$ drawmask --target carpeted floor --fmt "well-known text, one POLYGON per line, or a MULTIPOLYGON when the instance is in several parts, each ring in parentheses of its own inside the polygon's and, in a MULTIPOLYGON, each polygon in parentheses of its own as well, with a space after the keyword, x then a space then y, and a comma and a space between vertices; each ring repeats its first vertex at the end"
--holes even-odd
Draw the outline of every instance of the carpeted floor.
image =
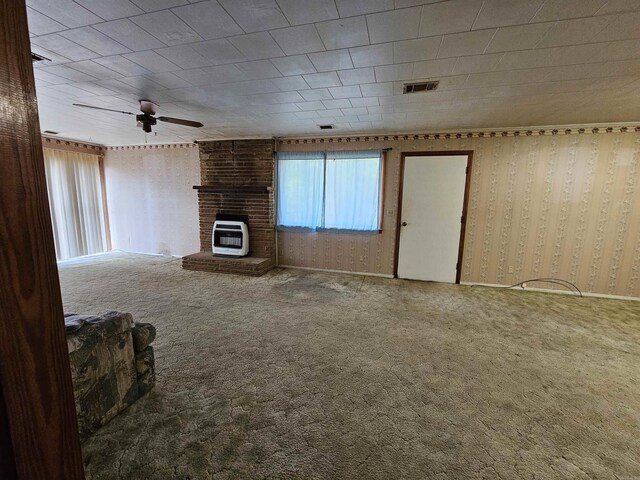
POLYGON ((65 311, 98 313, 114 309, 131 312, 137 320, 155 323, 159 332, 155 343, 158 374, 156 389, 107 425, 82 446, 91 479, 463 479, 640 479, 640 302, 622 301, 384 279, 293 270, 275 270, 260 278, 183 271, 176 259, 128 254, 110 254, 60 265, 65 311))

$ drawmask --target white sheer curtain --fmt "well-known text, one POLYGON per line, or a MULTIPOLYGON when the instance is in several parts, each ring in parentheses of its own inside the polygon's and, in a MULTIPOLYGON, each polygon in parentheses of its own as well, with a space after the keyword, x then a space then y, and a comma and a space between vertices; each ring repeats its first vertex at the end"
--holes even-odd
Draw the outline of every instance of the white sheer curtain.
POLYGON ((278 225, 293 227, 317 228, 322 224, 323 198, 324 154, 317 152, 278 152, 278 198, 277 209, 278 225))
POLYGON ((379 229, 382 163, 382 151, 370 151, 300 152, 278 152, 278 214, 277 223, 279 227, 301 227, 313 229, 327 229, 365 231, 375 231, 379 229))
POLYGON ((325 199, 324 228, 329 229, 372 231, 379 229, 379 214, 381 187, 381 151, 343 151, 343 152, 326 152, 325 199))
POLYGON ((44 148, 45 168, 57 260, 62 260, 78 256, 104 252, 107 247, 99 163, 98 156, 89 154, 44 148))

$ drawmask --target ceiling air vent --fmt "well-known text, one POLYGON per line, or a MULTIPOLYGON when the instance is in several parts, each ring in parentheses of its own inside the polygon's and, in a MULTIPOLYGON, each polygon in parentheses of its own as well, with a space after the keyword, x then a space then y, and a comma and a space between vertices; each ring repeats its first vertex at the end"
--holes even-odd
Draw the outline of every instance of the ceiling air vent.
POLYGON ((33 52, 31 52, 32 60, 33 63, 44 61, 52 61, 48 58, 33 52))
POLYGON ((423 82, 404 84, 403 89, 403 94, 422 92, 435 90, 440 82, 438 81, 426 81, 428 82, 423 82))
POLYGON ((329 125, 319 125, 319 128, 322 130, 327 130, 336 128, 332 125, 328 124, 329 125))
POLYGON ((60 133, 55 131, 50 130, 46 130, 42 133, 50 135, 57 135, 60 133))

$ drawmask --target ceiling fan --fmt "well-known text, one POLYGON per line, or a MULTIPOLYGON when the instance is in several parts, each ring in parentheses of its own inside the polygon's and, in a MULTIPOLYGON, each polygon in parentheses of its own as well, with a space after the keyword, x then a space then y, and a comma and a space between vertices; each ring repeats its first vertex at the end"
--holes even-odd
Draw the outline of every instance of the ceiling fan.
POLYGON ((202 123, 194 121, 170 117, 161 116, 157 117, 153 116, 157 113, 158 105, 152 101, 147 99, 140 99, 139 101, 141 114, 137 114, 130 112, 116 110, 94 106, 74 103, 74 106, 82 107, 119 113, 130 115, 135 115, 139 126, 143 129, 144 132, 149 133, 152 131, 152 126, 156 125, 157 121, 198 128, 203 127, 202 123))

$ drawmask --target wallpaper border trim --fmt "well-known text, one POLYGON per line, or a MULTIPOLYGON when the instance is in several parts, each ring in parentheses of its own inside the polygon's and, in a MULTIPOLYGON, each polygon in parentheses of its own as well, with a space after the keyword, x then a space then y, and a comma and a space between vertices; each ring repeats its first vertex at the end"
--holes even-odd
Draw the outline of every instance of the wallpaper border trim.
POLYGON ((524 128, 512 129, 501 129, 436 133, 381 135, 364 135, 329 137, 289 138, 277 138, 277 145, 328 143, 373 142, 385 141, 432 140, 472 138, 484 138, 530 136, 574 135, 581 134, 594 134, 613 133, 640 132, 640 125, 630 126, 600 126, 592 127, 588 126, 576 127, 555 127, 528 129, 524 128))
POLYGON ((56 146, 63 146, 81 148, 94 151, 101 153, 105 150, 105 147, 101 145, 72 140, 48 137, 43 135, 42 138, 44 148, 56 149, 56 146))
POLYGON ((104 150, 112 151, 119 150, 133 150, 160 149, 183 148, 196 148, 199 146, 195 143, 180 143, 176 144, 157 144, 135 145, 113 146, 104 146, 104 150))

